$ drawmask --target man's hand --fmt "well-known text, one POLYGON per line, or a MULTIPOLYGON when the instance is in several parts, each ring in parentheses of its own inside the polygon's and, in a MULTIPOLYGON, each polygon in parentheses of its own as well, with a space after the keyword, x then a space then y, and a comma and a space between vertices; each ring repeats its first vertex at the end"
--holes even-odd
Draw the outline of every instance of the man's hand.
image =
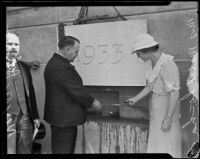
POLYGON ((40 64, 40 62, 36 60, 32 61, 32 64, 31 65, 33 69, 35 69, 39 68, 40 64))
POLYGON ((40 123, 39 119, 35 119, 34 122, 34 127, 37 128, 35 127, 39 128, 40 124, 40 123))
POLYGON ((40 62, 38 60, 34 60, 29 62, 22 61, 25 63, 31 68, 34 69, 38 69, 40 66, 40 62))
POLYGON ((99 101, 96 99, 94 99, 93 107, 98 110, 100 110, 102 106, 100 102, 101 101, 99 101))

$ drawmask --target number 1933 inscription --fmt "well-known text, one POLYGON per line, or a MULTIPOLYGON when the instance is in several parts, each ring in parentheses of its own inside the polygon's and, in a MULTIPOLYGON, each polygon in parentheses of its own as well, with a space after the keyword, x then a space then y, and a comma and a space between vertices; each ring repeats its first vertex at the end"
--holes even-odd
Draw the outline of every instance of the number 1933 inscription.
POLYGON ((91 45, 87 45, 83 48, 83 52, 81 54, 83 55, 80 61, 80 54, 78 57, 78 62, 82 63, 83 65, 87 65, 92 63, 94 62, 98 64, 103 64, 107 62, 110 58, 110 60, 112 64, 116 64, 120 62, 123 58, 123 53, 122 48, 123 44, 115 44, 111 45, 111 49, 110 48, 109 49, 110 45, 106 44, 101 44, 103 45, 98 45, 95 47, 94 47, 91 45))

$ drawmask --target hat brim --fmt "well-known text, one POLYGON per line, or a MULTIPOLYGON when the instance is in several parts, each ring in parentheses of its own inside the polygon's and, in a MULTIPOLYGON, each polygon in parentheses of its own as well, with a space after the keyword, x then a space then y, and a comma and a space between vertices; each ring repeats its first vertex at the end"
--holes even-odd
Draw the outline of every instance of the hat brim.
POLYGON ((146 44, 147 45, 138 46, 134 48, 131 54, 137 53, 136 52, 136 51, 148 48, 158 45, 158 43, 154 41, 154 42, 146 44))

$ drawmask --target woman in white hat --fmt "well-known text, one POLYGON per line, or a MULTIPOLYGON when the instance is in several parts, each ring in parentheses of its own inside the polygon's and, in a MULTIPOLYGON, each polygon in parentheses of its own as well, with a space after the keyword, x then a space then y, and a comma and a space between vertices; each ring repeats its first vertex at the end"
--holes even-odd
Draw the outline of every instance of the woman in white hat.
POLYGON ((150 118, 149 133, 148 140, 147 153, 168 153, 174 157, 181 158, 182 154, 181 149, 181 127, 179 121, 180 115, 179 94, 180 84, 179 75, 179 71, 177 66, 173 60, 173 56, 160 52, 158 43, 154 39, 151 35, 147 34, 140 34, 136 39, 136 43, 134 47, 133 53, 136 53, 138 57, 144 61, 150 60, 152 65, 152 69, 146 73, 147 84, 145 88, 138 94, 134 97, 127 100, 128 104, 132 106, 138 101, 150 93, 151 94, 150 107, 150 118))

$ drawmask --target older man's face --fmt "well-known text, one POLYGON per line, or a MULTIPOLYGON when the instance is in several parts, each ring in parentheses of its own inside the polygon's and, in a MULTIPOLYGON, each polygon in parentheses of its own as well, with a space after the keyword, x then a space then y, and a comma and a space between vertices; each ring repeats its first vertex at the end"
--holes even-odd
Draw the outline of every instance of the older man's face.
POLYGON ((76 58, 78 55, 79 50, 80 46, 80 43, 76 41, 75 42, 74 46, 69 46, 65 47, 65 55, 64 53, 65 58, 69 60, 71 62, 73 62, 76 58))
POLYGON ((6 38, 6 55, 9 60, 11 60, 17 57, 19 53, 20 46, 19 42, 19 38, 14 34, 10 33, 7 33, 6 38))

